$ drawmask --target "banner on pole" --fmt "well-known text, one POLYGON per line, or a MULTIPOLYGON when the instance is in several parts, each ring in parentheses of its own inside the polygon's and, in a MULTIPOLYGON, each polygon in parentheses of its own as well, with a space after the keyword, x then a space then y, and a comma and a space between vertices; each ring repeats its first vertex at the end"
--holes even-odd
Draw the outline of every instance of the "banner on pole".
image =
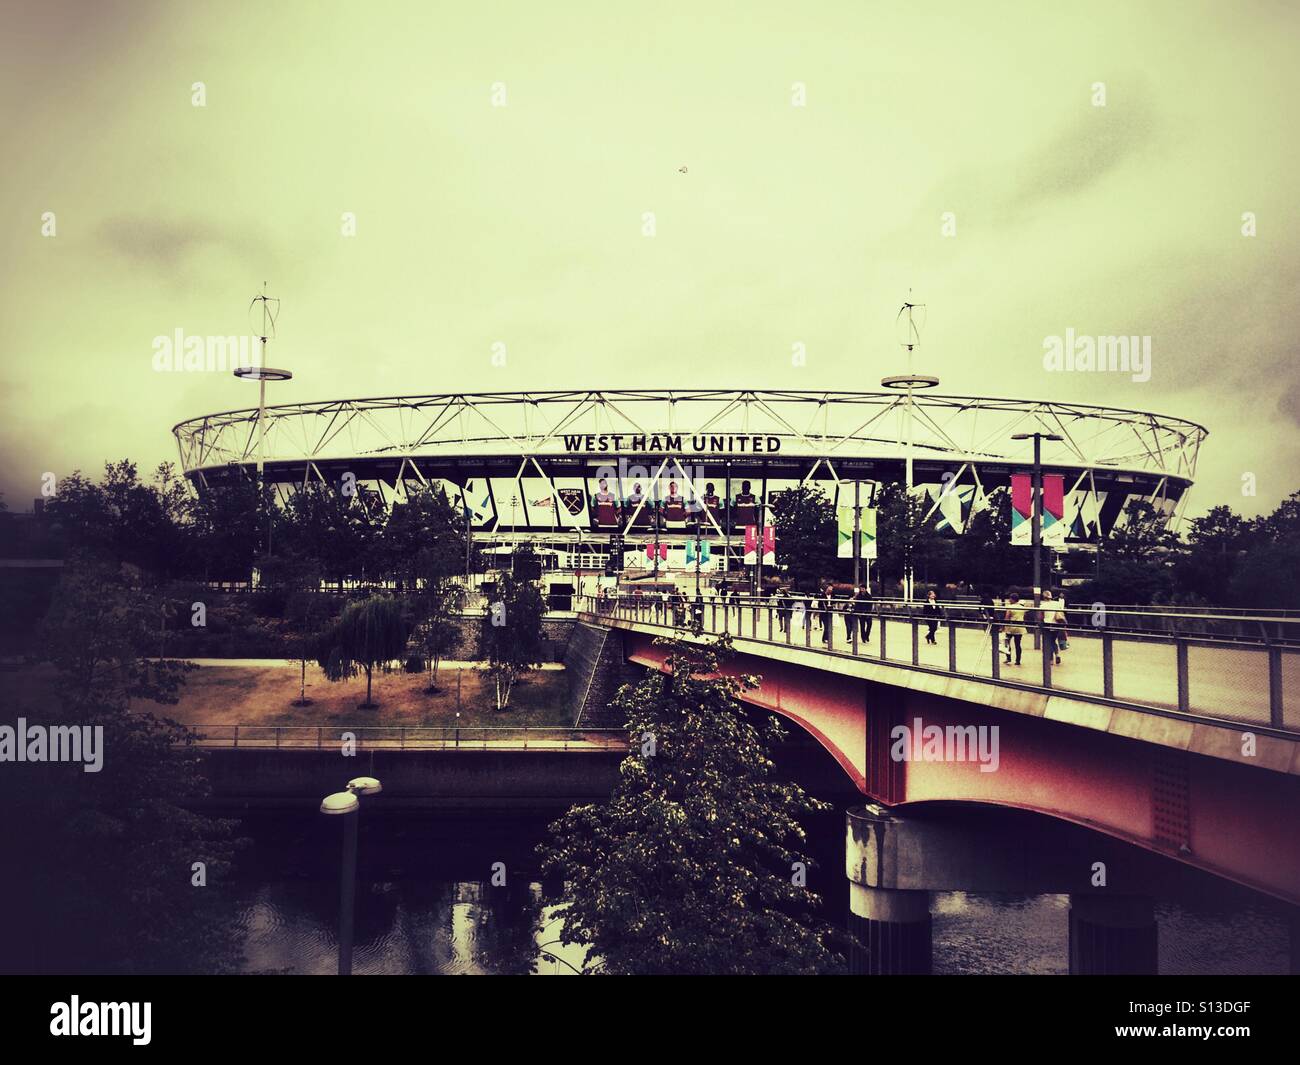
MULTIPOLYGON (((860 523, 859 530, 861 546, 859 557, 863 560, 877 558, 876 533, 876 509, 863 506, 860 510, 860 523)), ((854 507, 850 505, 838 507, 837 558, 853 558, 854 507)))
MULTIPOLYGON (((758 526, 749 525, 745 527, 744 542, 744 565, 755 565, 757 560, 758 536, 758 526)), ((762 560, 764 565, 770 565, 775 564, 775 526, 763 526, 763 555, 762 560)))
POLYGON ((685 558, 687 566, 696 563, 697 557, 702 566, 709 564, 711 555, 710 542, 701 538, 697 541, 693 538, 686 541, 685 549, 685 558))
MULTIPOLYGON (((1044 474, 1042 478, 1042 496, 1041 541, 1044 546, 1064 547, 1068 524, 1064 520, 1064 491, 1063 476, 1058 474, 1044 474)), ((1032 546, 1032 474, 1011 474, 1012 511, 1011 516, 1011 541, 1013 545, 1032 546)))

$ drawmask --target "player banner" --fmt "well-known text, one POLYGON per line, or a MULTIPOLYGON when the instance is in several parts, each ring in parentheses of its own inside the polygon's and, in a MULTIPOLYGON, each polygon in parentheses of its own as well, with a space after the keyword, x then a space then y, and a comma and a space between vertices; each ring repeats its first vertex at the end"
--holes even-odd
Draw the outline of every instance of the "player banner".
MULTIPOLYGON (((838 507, 837 550, 837 558, 853 558, 854 507, 850 505, 838 507)), ((859 532, 861 548, 859 557, 863 559, 873 559, 877 558, 876 533, 876 512, 874 508, 862 507, 860 511, 859 532)))
MULTIPOLYGON (((1044 474, 1042 478, 1042 496, 1041 541, 1044 546, 1064 547, 1068 524, 1064 520, 1064 496, 1063 475, 1044 474)), ((1032 476, 1028 474, 1011 474, 1012 511, 1011 516, 1011 541, 1013 545, 1032 546, 1032 476)))

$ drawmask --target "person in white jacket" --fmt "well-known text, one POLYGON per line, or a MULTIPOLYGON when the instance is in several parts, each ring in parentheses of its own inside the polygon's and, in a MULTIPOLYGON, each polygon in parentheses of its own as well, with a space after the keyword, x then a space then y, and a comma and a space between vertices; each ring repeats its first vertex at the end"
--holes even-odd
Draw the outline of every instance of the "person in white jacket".
POLYGON ((1066 623, 1066 616, 1062 608, 1063 604, 1057 600, 1050 589, 1043 592, 1041 607, 1041 614, 1045 638, 1048 642, 1046 651, 1052 655, 1056 665, 1061 664, 1060 650, 1066 623))

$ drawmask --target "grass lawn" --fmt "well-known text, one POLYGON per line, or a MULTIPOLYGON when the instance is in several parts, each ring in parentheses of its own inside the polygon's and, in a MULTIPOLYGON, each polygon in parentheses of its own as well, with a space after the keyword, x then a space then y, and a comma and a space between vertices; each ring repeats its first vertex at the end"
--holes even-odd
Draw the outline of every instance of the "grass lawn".
MULTIPOLYGON (((331 684, 315 665, 308 664, 307 695, 314 703, 304 707, 292 706, 300 691, 300 668, 295 664, 241 662, 235 666, 206 664, 188 673, 179 704, 170 707, 141 701, 132 708, 193 725, 403 725, 407 726, 454 725, 458 708, 461 727, 486 726, 530 727, 568 725, 567 676, 562 668, 549 667, 529 674, 514 685, 508 710, 497 712, 491 682, 480 669, 467 665, 443 666, 439 672, 440 693, 425 693, 429 674, 375 673, 372 696, 379 705, 371 710, 358 708, 365 696, 365 677, 331 684)), ((18 712, 51 700, 53 674, 48 665, 2 675, 18 712)))

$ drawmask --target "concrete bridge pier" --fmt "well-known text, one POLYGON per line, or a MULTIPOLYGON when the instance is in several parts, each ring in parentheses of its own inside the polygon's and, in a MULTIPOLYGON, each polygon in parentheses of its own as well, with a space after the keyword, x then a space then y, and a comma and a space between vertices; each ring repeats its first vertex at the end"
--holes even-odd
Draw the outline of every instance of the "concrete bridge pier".
POLYGON ((1072 975, 1155 975, 1158 971, 1158 933, 1153 899, 1144 896, 1077 893, 1070 896, 1069 932, 1069 970, 1072 975))
POLYGON ((930 892, 874 888, 854 882, 850 890, 849 931, 854 940, 850 953, 850 971, 855 974, 876 975, 929 975, 931 971, 932 947, 932 924, 929 908, 930 892))
POLYGON ((993 894, 1069 894, 1071 902, 1069 918, 1069 972, 1073 974, 1156 974, 1158 933, 1153 899, 1175 895, 1185 869, 1165 859, 1078 826, 1065 825, 1008 811, 950 816, 951 812, 890 808, 872 803, 847 810, 846 872, 850 882, 850 929, 858 944, 850 958, 853 973, 923 973, 931 970, 931 922, 928 903, 933 892, 959 891, 993 894), (1105 869, 1108 887, 1092 886, 1098 869, 1105 869))
POLYGON ((849 810, 846 850, 846 871, 850 880, 849 931, 854 941, 850 954, 850 971, 856 974, 879 975, 930 975, 932 955, 932 927, 929 891, 889 887, 896 838, 889 828, 899 822, 879 807, 871 806, 849 810))

